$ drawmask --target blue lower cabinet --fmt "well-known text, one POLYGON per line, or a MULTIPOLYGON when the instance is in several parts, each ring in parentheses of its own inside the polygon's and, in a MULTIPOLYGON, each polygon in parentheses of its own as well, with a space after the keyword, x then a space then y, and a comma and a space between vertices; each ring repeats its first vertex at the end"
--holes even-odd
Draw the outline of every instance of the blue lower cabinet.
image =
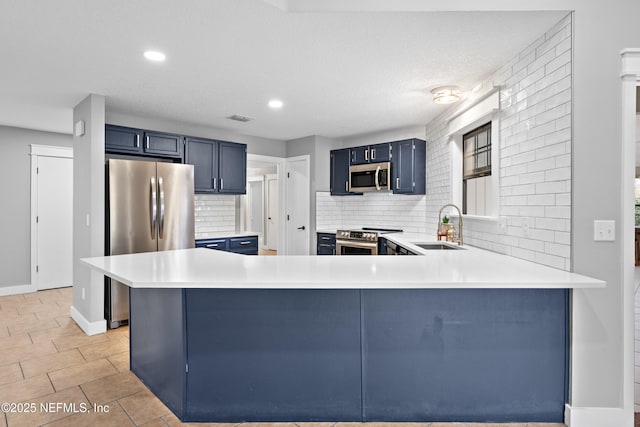
POLYGON ((187 397, 184 421, 211 422, 274 421, 361 420, 360 318, 358 290, 263 290, 187 289, 186 294, 187 348, 189 368, 187 376, 187 397))
POLYGON ((200 240, 196 240, 196 247, 199 248, 201 247, 211 249, 226 251, 228 251, 228 239, 202 239, 200 240))
POLYGON ((568 290, 548 289, 161 289, 131 288, 130 333, 131 371, 184 422, 309 422, 316 421, 435 422, 519 422, 562 423, 568 388, 568 290))
POLYGON ((246 237, 235 237, 229 239, 229 251, 231 252, 244 254, 249 255, 258 255, 258 236, 248 236, 246 237))
POLYGON ((210 239, 200 239, 196 240, 195 246, 199 248, 201 247, 211 249, 219 250, 241 254, 248 255, 258 255, 258 235, 253 236, 235 237, 228 238, 210 239))
POLYGON ((331 233, 317 233, 317 255, 336 255, 336 235, 331 233))
POLYGON ((385 238, 380 237, 378 240, 378 255, 387 255, 387 239, 385 238))

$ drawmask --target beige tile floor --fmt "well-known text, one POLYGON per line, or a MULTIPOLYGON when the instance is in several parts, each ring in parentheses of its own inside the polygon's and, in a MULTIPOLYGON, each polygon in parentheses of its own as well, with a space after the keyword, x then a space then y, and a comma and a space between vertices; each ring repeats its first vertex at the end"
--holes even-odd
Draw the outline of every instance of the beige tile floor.
MULTIPOLYGON (((235 424, 182 424, 129 370, 128 328, 121 328, 94 336, 86 336, 69 316, 72 294, 71 287, 33 293, 0 297, 0 402, 13 404, 8 412, 0 411, 0 427, 29 426, 138 426, 159 427, 188 425, 230 427, 235 424)), ((247 423, 241 427, 385 427, 394 425, 390 423, 274 423, 247 423)), ((454 423, 398 423, 396 427, 465 427, 469 426, 536 427, 565 426, 561 424, 476 424, 454 423)))

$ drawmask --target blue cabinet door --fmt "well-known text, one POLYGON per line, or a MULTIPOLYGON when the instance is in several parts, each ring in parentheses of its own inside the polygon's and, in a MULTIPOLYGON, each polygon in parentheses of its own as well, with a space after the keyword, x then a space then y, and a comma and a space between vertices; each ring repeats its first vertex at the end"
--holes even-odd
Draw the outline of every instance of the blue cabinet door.
POLYGON ((350 164, 353 165, 364 164, 369 163, 370 159, 369 146, 362 146, 350 148, 350 164))
POLYGON ((217 250, 228 251, 229 249, 229 239, 223 238, 217 239, 202 239, 196 240, 195 246, 198 248, 204 248, 217 250))
POLYGON ((329 233, 317 233, 317 255, 335 255, 336 251, 336 235, 329 233))
POLYGON ((390 143, 382 143, 373 145, 354 147, 350 148, 350 164, 353 165, 382 162, 390 161, 390 143))
POLYGON ((390 160, 390 150, 391 144, 387 143, 383 143, 381 144, 377 144, 369 146, 369 154, 370 162, 373 163, 382 162, 386 162, 390 160))
POLYGON ((110 125, 105 125, 105 152, 114 153, 137 154, 141 152, 142 137, 143 131, 139 129, 110 125))
POLYGON ((232 252, 247 255, 258 255, 258 236, 234 237, 229 239, 229 251, 232 252))
POLYGON ((169 157, 177 157, 181 158, 183 155, 183 137, 179 135, 154 132, 150 132, 146 131, 144 134, 144 138, 143 153, 148 154, 159 155, 169 157))
POLYGON ((186 152, 185 163, 194 165, 194 189, 196 193, 213 193, 217 192, 218 184, 218 141, 187 137, 186 142, 186 152))
POLYGON ((358 195, 363 193, 349 192, 349 176, 350 154, 350 149, 340 149, 330 151, 330 195, 358 195))
POLYGON ((392 174, 393 178, 392 187, 394 194, 425 194, 426 158, 426 144, 423 140, 413 139, 398 141, 392 143, 392 174))
POLYGON ((229 194, 246 194, 246 166, 247 158, 246 145, 236 143, 219 141, 219 188, 217 192, 229 194))

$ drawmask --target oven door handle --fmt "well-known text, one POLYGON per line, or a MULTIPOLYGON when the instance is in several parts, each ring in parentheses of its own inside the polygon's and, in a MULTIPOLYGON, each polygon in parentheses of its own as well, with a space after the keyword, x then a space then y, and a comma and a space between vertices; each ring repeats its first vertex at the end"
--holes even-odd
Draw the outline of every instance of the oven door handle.
POLYGON ((381 169, 381 167, 379 164, 376 169, 375 176, 375 182, 376 188, 379 192, 381 189, 381 187, 379 183, 379 173, 381 169))

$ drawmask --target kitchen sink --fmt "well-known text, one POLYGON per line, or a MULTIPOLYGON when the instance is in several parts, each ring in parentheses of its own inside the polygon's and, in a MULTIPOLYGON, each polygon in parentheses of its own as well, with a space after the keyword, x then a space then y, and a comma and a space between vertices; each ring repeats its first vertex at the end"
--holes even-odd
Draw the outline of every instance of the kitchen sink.
POLYGON ((462 247, 457 245, 451 245, 444 243, 412 243, 416 246, 426 250, 455 250, 466 249, 462 247))

